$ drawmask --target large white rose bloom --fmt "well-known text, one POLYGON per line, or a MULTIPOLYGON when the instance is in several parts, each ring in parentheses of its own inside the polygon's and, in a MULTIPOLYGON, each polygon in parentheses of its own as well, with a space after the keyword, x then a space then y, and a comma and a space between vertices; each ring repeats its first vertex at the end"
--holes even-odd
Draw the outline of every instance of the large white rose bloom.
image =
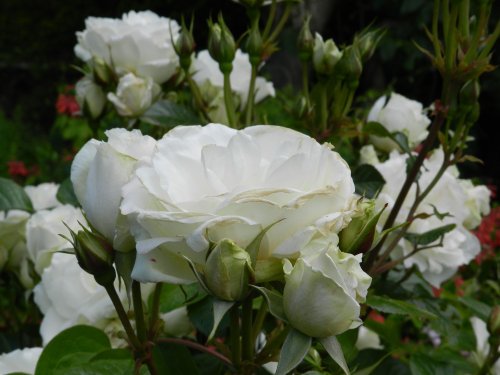
POLYGON ((83 61, 92 65, 97 60, 106 64, 119 76, 131 73, 144 78, 149 77, 159 84, 168 80, 176 71, 179 65, 178 59, 172 44, 172 40, 176 40, 179 33, 180 27, 176 21, 167 18, 161 17, 150 11, 135 12, 135 10, 125 14, 119 19, 88 17, 85 22, 85 30, 76 33, 78 42, 75 48, 75 54, 83 61))
MULTIPOLYGON (((468 263, 480 252, 480 245, 478 239, 467 230, 467 225, 470 220, 471 212, 470 205, 474 204, 482 214, 487 213, 489 205, 482 201, 486 198, 481 195, 481 199, 475 200, 469 197, 469 185, 458 178, 458 172, 456 168, 450 166, 445 172, 442 177, 423 201, 415 214, 424 213, 433 214, 433 206, 441 213, 450 214, 441 220, 435 216, 424 219, 416 219, 407 230, 411 233, 423 233, 448 224, 456 224, 456 228, 445 235, 442 245, 421 251, 403 261, 406 268, 416 265, 426 280, 434 286, 438 287, 441 283, 453 275, 460 266, 468 263)), ((386 182, 377 199, 379 207, 388 202, 389 206, 379 222, 383 224, 398 195, 406 176, 406 160, 408 156, 395 151, 390 154, 388 161, 374 165, 384 178, 386 182)), ((444 155, 442 149, 437 149, 424 163, 419 181, 421 192, 428 186, 441 166, 444 155)), ((399 224, 404 222, 413 203, 416 192, 415 183, 410 190, 394 224, 399 224)), ((398 257, 408 255, 413 251, 413 246, 408 240, 401 240, 391 256, 398 257)))
POLYGON ((107 130, 108 142, 92 140, 86 143, 75 157, 71 169, 71 178, 76 196, 81 205, 90 224, 95 228, 112 243, 117 250, 129 250, 134 245, 129 242, 130 237, 126 220, 120 215, 119 208, 121 200, 121 189, 129 180, 139 160, 148 160, 155 148, 156 141, 152 137, 143 136, 139 130, 129 131, 119 128, 107 130))
POLYGON ((29 257, 34 264, 36 272, 41 275, 43 271, 50 263, 53 253, 63 250, 72 249, 72 244, 60 235, 72 238, 67 226, 77 233, 81 228, 80 223, 86 226, 86 221, 80 209, 69 205, 63 205, 50 210, 40 210, 31 216, 26 225, 26 240, 29 257))
POLYGON ((132 231, 137 242, 138 253, 132 276, 141 281, 191 282, 196 280, 183 257, 188 257, 195 263, 204 264, 210 243, 228 238, 244 249, 266 226, 274 224, 265 235, 259 254, 259 259, 296 256, 318 230, 328 233, 338 233, 350 220, 348 209, 353 198, 354 186, 348 165, 329 145, 320 145, 314 139, 292 130, 276 126, 254 126, 238 131, 216 123, 205 126, 176 127, 157 142, 157 150, 149 162, 143 162, 130 182, 123 188, 122 214, 128 215, 132 231))
POLYGON ((11 352, 0 355, 0 374, 19 373, 33 374, 35 370, 38 360, 42 352, 43 348, 37 347, 32 348, 18 349, 11 352))
MULTIPOLYGON (((74 255, 57 253, 53 255, 51 264, 42 273, 41 281, 34 289, 34 300, 44 315, 41 325, 40 332, 45 346, 52 338, 65 329, 78 324, 87 324, 103 328, 109 319, 116 317, 116 313, 113 305, 104 288, 95 281, 93 276, 87 273, 80 268, 74 255)), ((126 298, 125 293, 122 287, 121 296, 123 302, 126 298)))
MULTIPOLYGON (((192 64, 193 78, 195 82, 199 85, 203 96, 211 108, 210 113, 214 119, 223 122, 226 115, 223 93, 224 80, 223 75, 219 69, 219 64, 212 58, 207 50, 203 50, 198 53, 192 64)), ((232 91, 236 94, 237 103, 239 103, 240 109, 244 108, 248 99, 248 93, 251 74, 251 67, 249 55, 237 49, 233 63, 233 69, 230 75, 230 79, 232 91)), ((255 83, 255 104, 270 96, 275 97, 275 90, 273 84, 262 77, 257 77, 255 83)))
MULTIPOLYGON (((369 122, 373 121, 378 122, 384 126, 390 132, 402 132, 407 136, 410 147, 414 147, 426 138, 428 133, 427 128, 430 123, 430 119, 423 113, 423 107, 421 103, 407 98, 397 93, 391 93, 390 97, 384 96, 380 97, 375 103, 368 114, 367 121, 369 122)), ((377 147, 388 152, 399 148, 395 142, 388 138, 383 138, 375 136, 370 136, 371 142, 377 147)))

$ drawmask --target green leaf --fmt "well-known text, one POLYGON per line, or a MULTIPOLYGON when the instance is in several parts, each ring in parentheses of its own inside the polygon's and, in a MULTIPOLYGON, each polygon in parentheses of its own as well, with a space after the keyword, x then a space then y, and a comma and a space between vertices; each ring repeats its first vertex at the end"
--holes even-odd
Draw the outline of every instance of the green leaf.
POLYGON ((437 361, 430 356, 426 355, 422 353, 416 353, 411 356, 410 361, 410 367, 412 375, 452 375, 457 374, 453 367, 448 364, 441 362, 437 361))
POLYGON ((213 303, 213 319, 214 323, 211 331, 209 335, 208 340, 211 340, 214 336, 220 323, 225 315, 235 303, 235 302, 224 301, 216 299, 215 299, 213 303))
POLYGON ((258 255, 260 248, 261 243, 264 236, 269 229, 276 224, 281 220, 278 221, 273 223, 269 225, 260 232, 252 241, 247 247, 245 250, 250 256, 252 269, 256 270, 255 269, 256 264, 258 255))
POLYGON ((427 245, 432 243, 439 239, 447 233, 456 228, 456 224, 449 224, 431 230, 423 233, 405 233, 404 238, 411 242, 414 246, 427 245))
POLYGON ((0 211, 7 211, 16 209, 33 213, 34 209, 31 201, 24 189, 13 181, 5 178, 0 177, 0 211))
POLYGON ((483 321, 487 322, 491 313, 492 308, 488 305, 480 301, 474 299, 470 297, 463 297, 459 299, 459 301, 469 308, 473 313, 475 315, 482 319, 483 321))
POLYGON ((201 119, 189 108, 183 105, 174 102, 170 100, 163 100, 157 102, 145 112, 141 118, 141 120, 151 124, 163 127, 170 128, 180 125, 198 125, 202 124, 201 119))
POLYGON ((153 359, 157 369, 157 373, 163 375, 199 375, 200 373, 190 352, 185 346, 177 345, 169 343, 159 343, 153 347, 153 359))
POLYGON ((374 371, 375 371, 380 364, 392 353, 387 353, 383 356, 373 364, 360 370, 359 370, 352 374, 354 375, 369 375, 374 371))
POLYGON ((127 295, 129 302, 130 302, 131 291, 132 281, 131 275, 133 267, 135 263, 136 255, 136 251, 131 251, 127 252, 115 251, 115 263, 117 272, 120 279, 124 284, 126 289, 127 295))
POLYGON ((189 285, 185 285, 163 284, 160 299, 160 312, 167 313, 180 307, 197 302, 204 298, 206 294, 197 283, 194 283, 189 285))
MULTIPOLYGON (((198 301, 187 306, 188 311, 188 315, 191 321, 199 332, 203 334, 208 337, 214 325, 214 319, 213 302, 215 298, 211 296, 208 296, 198 301)), ((220 332, 228 326, 228 320, 226 316, 219 325, 218 332, 220 332)))
POLYGON ((294 329, 291 329, 286 338, 281 351, 277 368, 275 375, 286 375, 301 363, 311 346, 312 338, 294 329))
POLYGON ((346 362, 342 349, 336 337, 334 335, 329 337, 323 338, 319 340, 332 359, 341 367, 345 374, 349 375, 350 373, 349 369, 346 362))
POLYGON ((108 337, 100 330, 95 327, 80 325, 75 326, 63 331, 53 338, 44 349, 36 366, 35 375, 47 375, 56 374, 56 371, 78 366, 87 363, 90 356, 111 348, 108 337))
POLYGON ((384 185, 385 181, 383 177, 377 169, 371 165, 364 164, 357 167, 352 173, 352 177, 354 181, 356 192, 358 194, 364 196, 368 198, 374 198, 376 195, 384 185))
POLYGON ((430 312, 415 305, 405 301, 393 299, 385 296, 368 295, 366 302, 367 305, 378 311, 386 313, 395 314, 409 315, 415 318, 423 318, 434 319, 438 316, 430 312))
POLYGON ((411 154, 411 149, 410 149, 407 136, 404 133, 400 132, 395 132, 390 135, 390 139, 394 140, 403 151, 408 154, 411 154))
POLYGON ((363 127, 363 131, 366 133, 380 137, 391 137, 390 133, 381 123, 372 121, 373 122, 369 122, 363 127))
POLYGON ((285 316, 283 305, 283 296, 276 291, 271 290, 264 287, 259 287, 254 285, 250 285, 259 291, 265 298, 267 302, 269 309, 270 313, 275 317, 283 321, 287 321, 286 314, 285 316))
POLYGON ((57 192, 56 197, 58 201, 64 204, 68 204, 72 205, 76 207, 80 206, 80 205, 76 196, 74 192, 73 186, 70 179, 68 178, 61 183, 57 192))

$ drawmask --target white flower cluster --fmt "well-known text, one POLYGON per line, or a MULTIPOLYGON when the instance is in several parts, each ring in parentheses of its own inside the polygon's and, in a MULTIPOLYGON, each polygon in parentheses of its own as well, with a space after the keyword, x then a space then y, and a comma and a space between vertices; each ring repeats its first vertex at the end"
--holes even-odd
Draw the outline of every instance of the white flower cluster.
POLYGON ((364 301, 371 278, 360 269, 361 257, 343 253, 338 248, 338 234, 350 221, 353 214, 354 186, 348 165, 329 145, 320 145, 314 139, 289 129, 275 126, 255 126, 239 131, 217 124, 202 126, 176 127, 157 142, 139 133, 116 129, 108 132, 109 142, 90 141, 75 158, 72 168, 72 179, 76 193, 91 224, 117 245, 125 243, 128 230, 134 237, 137 255, 132 277, 142 282, 190 283, 197 280, 185 258, 203 270, 212 244, 225 244, 223 254, 241 253, 262 231, 266 230, 258 254, 255 272, 257 278, 273 277, 265 271, 271 269, 288 278, 284 298, 286 307, 300 300, 302 312, 322 330, 314 329, 300 317, 295 317, 293 309, 287 309, 290 321, 302 331, 312 336, 322 336, 336 334, 359 324, 359 304, 364 301), (338 311, 336 320, 330 314, 318 316, 318 303, 327 311, 338 311), (282 258, 286 259, 284 269, 281 265, 282 258), (322 281, 309 283, 314 278, 322 281))
MULTIPOLYGON (((447 224, 455 224, 456 228, 445 235, 442 244, 434 243, 435 247, 418 252, 404 261, 405 267, 409 268, 416 265, 428 282, 437 287, 455 273, 459 266, 469 263, 480 251, 480 245, 478 240, 469 230, 479 225, 481 217, 489 213, 489 190, 484 186, 473 186, 470 181, 459 179, 457 167, 449 167, 438 182, 420 205, 415 215, 422 213, 434 214, 434 209, 447 216, 441 219, 436 215, 423 219, 415 219, 408 229, 410 233, 421 234, 447 224)), ((388 210, 392 207, 406 177, 406 163, 408 156, 393 151, 390 155, 388 160, 374 165, 384 178, 386 182, 377 199, 379 206, 388 203, 388 210)), ((442 149, 437 149, 424 163, 419 180, 420 191, 425 190, 439 170, 444 156, 442 149)), ((396 219, 396 225, 404 222, 413 203, 417 189, 414 183, 396 219)), ((413 246, 409 240, 401 240, 392 255, 397 258, 410 254, 413 250, 413 246)), ((383 224, 385 220, 384 215, 379 224, 383 224)))
POLYGON ((139 116, 153 104, 159 96, 161 90, 159 85, 165 82, 175 74, 179 66, 179 62, 172 43, 178 38, 180 27, 176 21, 167 18, 161 17, 150 11, 136 12, 132 11, 123 15, 121 19, 90 17, 85 20, 86 29, 77 33, 78 43, 75 47, 75 54, 92 68, 93 75, 82 78, 76 85, 77 98, 81 107, 86 108, 92 117, 98 117, 104 108, 106 101, 106 96, 115 106, 119 114, 123 116, 139 116), (97 82, 108 82, 112 79, 118 79, 116 93, 111 92, 106 94, 97 82))

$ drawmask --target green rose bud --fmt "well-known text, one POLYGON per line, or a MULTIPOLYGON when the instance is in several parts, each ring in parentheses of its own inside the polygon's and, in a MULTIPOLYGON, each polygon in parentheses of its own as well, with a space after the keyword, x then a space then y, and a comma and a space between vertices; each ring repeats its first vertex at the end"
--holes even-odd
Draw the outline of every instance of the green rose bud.
POLYGON ((211 57, 219 63, 220 70, 224 73, 230 73, 232 70, 232 63, 235 57, 236 45, 232 34, 224 22, 221 14, 219 17, 219 23, 213 23, 209 20, 209 32, 208 49, 211 57))
POLYGON ((101 57, 94 56, 91 63, 93 71, 94 80, 98 83, 104 85, 110 82, 113 76, 113 73, 111 69, 101 57))
POLYGON ((364 62, 368 60, 373 54, 379 42, 385 33, 386 30, 378 29, 373 31, 363 32, 359 35, 355 37, 353 44, 358 50, 362 61, 364 62))
POLYGON ((375 214, 375 201, 362 198, 357 201, 357 207, 355 208, 355 212, 349 225, 339 233, 339 247, 344 252, 357 254, 367 252, 371 247, 374 237, 377 223, 382 211, 382 210, 375 214))
POLYGON ((194 39, 192 32, 193 26, 193 21, 188 29, 183 18, 182 22, 181 31, 177 40, 174 47, 175 51, 179 57, 180 64, 182 69, 188 70, 191 64, 191 57, 195 50, 196 45, 194 39))
POLYGON ((337 65, 337 71, 339 75, 345 78, 348 84, 352 88, 356 88, 358 84, 361 73, 363 68, 360 54, 357 48, 353 46, 348 46, 343 50, 343 54, 340 60, 337 65))
POLYGON ((311 32, 310 27, 310 23, 311 17, 309 14, 304 21, 303 25, 300 31, 298 39, 298 48, 300 61, 301 60, 305 62, 310 61, 313 55, 315 43, 315 40, 311 32))
POLYGON ((114 250, 104 237, 85 228, 76 233, 70 230, 71 235, 73 239, 73 245, 78 263, 84 271, 94 276, 99 284, 110 282, 114 281, 115 273, 113 266, 114 256, 114 250))
POLYGON ((255 66, 261 62, 261 56, 263 48, 263 43, 257 20, 253 25, 251 29, 247 40, 245 46, 246 51, 249 55, 250 63, 255 66))
POLYGON ((245 297, 248 288, 251 266, 251 262, 250 255, 243 249, 238 246, 232 241, 228 239, 222 239, 208 256, 204 269, 205 282, 209 290, 217 297, 223 300, 230 301, 235 301, 240 300, 245 297))

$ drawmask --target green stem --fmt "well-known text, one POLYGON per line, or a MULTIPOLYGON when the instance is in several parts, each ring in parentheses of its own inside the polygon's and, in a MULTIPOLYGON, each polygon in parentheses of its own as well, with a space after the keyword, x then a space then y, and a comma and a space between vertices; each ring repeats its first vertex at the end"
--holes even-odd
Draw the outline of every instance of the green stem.
POLYGON ((239 368, 241 364, 241 346, 240 333, 239 310, 239 305, 234 305, 230 311, 230 339, 232 354, 232 361, 236 368, 239 368))
POLYGON ((432 26, 433 43, 435 56, 437 58, 441 58, 441 50, 439 40, 439 32, 438 28, 439 20, 439 16, 440 0, 435 0, 434 3, 433 15, 432 26))
POLYGON ((103 285, 112 302, 114 306, 120 320, 122 324, 134 350, 140 350, 141 344, 138 339, 130 323, 129 319, 125 310, 124 309, 120 299, 112 283, 105 285, 103 285))
POLYGON ((183 339, 177 338, 160 338, 156 340, 161 343, 168 343, 180 345, 191 348, 210 355, 218 359, 229 367, 233 369, 233 365, 230 359, 229 359, 220 353, 199 343, 183 339))
POLYGON ((267 21, 263 32, 262 35, 263 40, 266 40, 271 30, 276 15, 277 5, 277 0, 273 0, 270 9, 267 21))
POLYGON ((302 88, 304 97, 306 101, 306 107, 308 111, 310 107, 309 84, 309 77, 308 66, 307 62, 303 61, 301 62, 302 74, 302 88))
POLYGON ((247 362, 251 362, 253 359, 255 342, 252 340, 253 336, 252 331, 252 320, 253 309, 252 305, 253 299, 248 297, 242 302, 242 322, 241 326, 242 342, 242 353, 243 361, 247 362))
POLYGON ((488 355, 477 375, 486 375, 492 373, 493 366, 500 357, 500 352, 497 350, 499 349, 498 345, 490 345, 490 349, 488 353, 488 355))
POLYGON ((231 71, 223 73, 224 79, 224 98, 226 109, 227 116, 230 127, 237 129, 238 127, 236 116, 232 90, 231 88, 230 75, 231 71))
POLYGON ((191 74, 189 70, 185 70, 185 76, 191 91, 192 92, 195 103, 203 117, 205 121, 210 122, 212 122, 210 117, 207 111, 206 106, 202 97, 201 93, 197 84, 192 78, 191 74))
POLYGON ((462 0, 460 5, 459 18, 459 25, 461 37, 467 39, 469 38, 470 32, 469 25, 470 21, 469 17, 470 11, 470 0, 462 0))
POLYGON ((265 38, 266 44, 268 44, 274 42, 274 41, 278 36, 281 32, 285 25, 290 15, 292 7, 291 3, 287 3, 285 7, 285 9, 278 23, 271 34, 267 40, 265 38))
POLYGON ((141 293, 141 287, 139 282, 133 279, 132 286, 132 296, 134 309, 134 313, 136 325, 137 336, 141 343, 145 342, 147 337, 146 330, 145 319, 144 315, 142 298, 141 293))
POLYGON ((260 306, 260 307, 256 315, 253 326, 252 339, 253 342, 257 342, 256 341, 262 329, 262 327, 268 311, 267 304, 263 299, 260 306))
POLYGON ((446 35, 445 58, 445 65, 447 70, 450 71, 452 70, 454 66, 456 61, 458 40, 457 31, 456 27, 455 27, 458 15, 458 7, 453 4, 451 11, 448 28, 448 35, 446 35))
POLYGON ((248 126, 251 125, 253 117, 253 111, 255 96, 255 85, 257 74, 257 64, 252 64, 251 69, 251 74, 248 93, 247 101, 247 105, 245 111, 245 122, 244 126, 248 126))
POLYGON ((160 300, 163 283, 159 282, 155 286, 152 303, 152 307, 149 324, 149 338, 152 339, 156 336, 157 323, 159 319, 160 300))
POLYGON ((321 83, 320 102, 320 123, 321 131, 325 133, 327 129, 328 111, 327 105, 328 107, 327 88, 326 83, 321 83))

